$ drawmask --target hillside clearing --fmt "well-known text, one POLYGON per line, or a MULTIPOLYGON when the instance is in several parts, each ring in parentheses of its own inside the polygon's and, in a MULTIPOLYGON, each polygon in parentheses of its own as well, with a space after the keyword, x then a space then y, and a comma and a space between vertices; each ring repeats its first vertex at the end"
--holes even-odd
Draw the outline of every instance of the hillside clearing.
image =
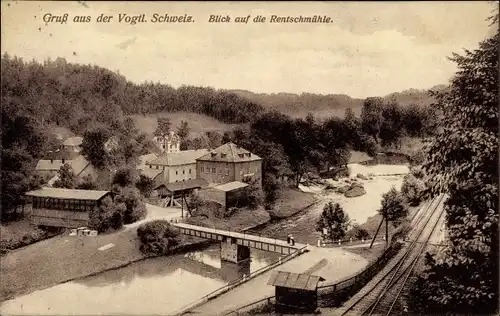
POLYGON ((235 128, 236 124, 226 124, 219 121, 206 115, 189 112, 162 112, 158 113, 142 115, 137 114, 128 116, 134 119, 136 126, 140 131, 149 135, 152 135, 157 126, 157 117, 167 117, 172 121, 171 129, 175 131, 180 125, 182 120, 187 121, 190 131, 191 136, 197 136, 200 134, 212 131, 222 132, 229 131, 235 128))

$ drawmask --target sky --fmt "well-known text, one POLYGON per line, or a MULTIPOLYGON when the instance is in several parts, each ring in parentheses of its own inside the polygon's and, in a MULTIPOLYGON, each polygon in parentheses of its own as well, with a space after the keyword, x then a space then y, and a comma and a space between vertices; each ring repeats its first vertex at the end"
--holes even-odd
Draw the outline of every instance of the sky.
POLYGON ((117 71, 133 82, 153 81, 178 86, 182 85, 211 86, 217 89, 242 89, 260 93, 296 93, 343 94, 359 98, 384 95, 409 89, 427 89, 435 85, 447 83, 456 70, 455 64, 447 59, 454 52, 461 53, 465 49, 476 49, 479 42, 495 31, 486 20, 494 8, 491 2, 475 1, 439 2, 187 2, 29 1, 1 1, 1 51, 29 60, 33 59, 41 61, 61 57, 72 63, 93 64, 117 71), (324 24, 264 23, 253 23, 252 19, 258 15, 264 16, 269 20, 270 16, 329 16, 332 22, 324 24), (172 16, 192 15, 194 23, 151 23, 154 13, 172 16), (118 14, 137 15, 145 13, 147 22, 133 25, 118 21, 118 14), (68 13, 69 23, 44 22, 43 17, 50 12, 53 16, 68 13), (232 23, 208 23, 209 16, 218 14, 232 17, 232 23), (99 23, 95 20, 101 14, 114 16, 110 23, 99 23), (91 23, 79 23, 73 22, 74 16, 91 16, 91 23), (250 16, 250 23, 234 23, 234 18, 250 16))

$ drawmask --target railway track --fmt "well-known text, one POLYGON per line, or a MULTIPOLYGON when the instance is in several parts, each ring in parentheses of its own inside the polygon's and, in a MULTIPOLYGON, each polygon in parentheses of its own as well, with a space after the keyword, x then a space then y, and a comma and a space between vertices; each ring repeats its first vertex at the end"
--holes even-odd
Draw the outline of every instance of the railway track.
POLYGON ((425 249, 429 240, 433 234, 445 211, 440 207, 444 201, 444 195, 441 195, 423 205, 421 210, 411 219, 411 226, 416 228, 411 231, 409 235, 411 241, 404 246, 403 250, 398 253, 394 259, 363 288, 350 299, 343 307, 339 308, 335 314, 343 316, 358 315, 387 315, 396 314, 398 300, 415 266, 425 249))

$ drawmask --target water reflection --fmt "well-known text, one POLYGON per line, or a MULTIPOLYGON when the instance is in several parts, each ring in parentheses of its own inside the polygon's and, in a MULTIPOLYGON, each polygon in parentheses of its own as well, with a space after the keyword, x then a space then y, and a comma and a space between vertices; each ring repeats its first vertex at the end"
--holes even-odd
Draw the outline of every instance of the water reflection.
POLYGON ((238 264, 220 261, 220 246, 216 245, 204 250, 182 255, 154 258, 134 263, 123 268, 106 272, 78 281, 70 282, 39 291, 4 302, 0 307, 0 314, 5 315, 13 314, 50 315, 108 315, 112 314, 143 315, 149 315, 168 314, 239 278, 278 260, 280 255, 251 249, 251 259, 238 264))

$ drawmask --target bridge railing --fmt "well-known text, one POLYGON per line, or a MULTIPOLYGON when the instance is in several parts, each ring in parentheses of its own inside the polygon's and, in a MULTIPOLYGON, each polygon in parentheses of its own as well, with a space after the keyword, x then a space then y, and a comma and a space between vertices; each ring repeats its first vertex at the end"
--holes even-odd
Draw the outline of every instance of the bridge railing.
POLYGON ((213 291, 199 299, 181 308, 172 314, 170 315, 181 315, 197 307, 218 296, 244 283, 249 280, 278 266, 296 257, 304 252, 307 246, 305 246, 281 258, 266 266, 254 271, 248 275, 233 281, 220 288, 213 291))

